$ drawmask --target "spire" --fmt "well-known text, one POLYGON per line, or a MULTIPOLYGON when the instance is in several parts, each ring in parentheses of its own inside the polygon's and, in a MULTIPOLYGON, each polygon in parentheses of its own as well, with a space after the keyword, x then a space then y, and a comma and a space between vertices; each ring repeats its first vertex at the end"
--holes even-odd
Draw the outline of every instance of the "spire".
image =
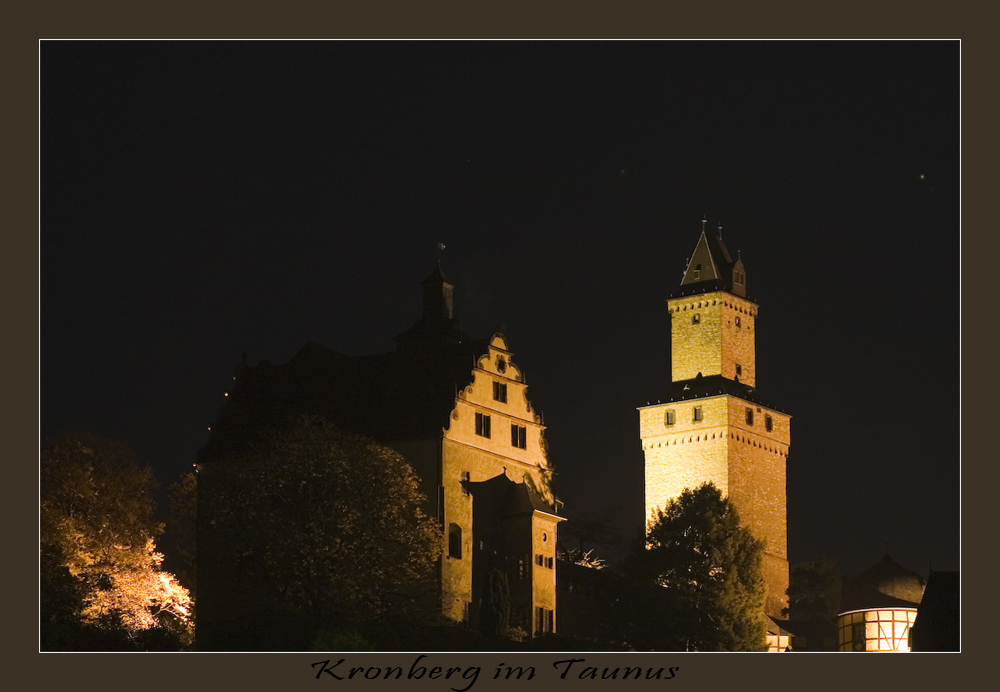
POLYGON ((440 320, 453 320, 453 292, 454 286, 444 275, 438 260, 434 269, 428 277, 422 282, 423 292, 423 316, 425 320, 433 321, 440 320))
POLYGON ((722 238, 722 223, 717 224, 717 234, 708 234, 707 229, 707 219, 703 216, 701 233, 693 253, 687 264, 681 283, 682 289, 674 292, 678 295, 711 290, 724 290, 746 298, 744 268, 741 259, 733 260, 722 238))

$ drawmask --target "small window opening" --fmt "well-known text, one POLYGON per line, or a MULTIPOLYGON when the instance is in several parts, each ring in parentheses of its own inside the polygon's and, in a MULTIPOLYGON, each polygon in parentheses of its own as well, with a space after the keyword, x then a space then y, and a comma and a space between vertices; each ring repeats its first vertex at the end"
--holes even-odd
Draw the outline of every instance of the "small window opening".
POLYGON ((493 399, 502 403, 507 403, 507 386, 505 383, 493 382, 493 399))
POLYGON ((675 423, 675 410, 669 410, 665 412, 665 426, 673 426, 675 423))
POLYGON ((452 523, 449 526, 449 558, 461 559, 462 555, 462 532, 461 527, 456 524, 452 523))
POLYGON ((701 405, 693 408, 693 418, 694 422, 699 422, 703 420, 703 414, 701 405))
POLYGON ((476 434, 487 438, 491 437, 490 425, 491 423, 490 416, 488 415, 476 412, 476 434))
POLYGON ((754 419, 754 412, 752 408, 746 408, 746 425, 753 425, 754 419))
POLYGON ((765 413, 765 427, 766 431, 771 432, 773 429, 773 420, 771 415, 765 413))
POLYGON ((511 442, 512 446, 523 449, 526 449, 526 427, 513 424, 511 426, 511 442))
POLYGON ((700 314, 696 314, 692 316, 692 324, 700 324, 700 314))

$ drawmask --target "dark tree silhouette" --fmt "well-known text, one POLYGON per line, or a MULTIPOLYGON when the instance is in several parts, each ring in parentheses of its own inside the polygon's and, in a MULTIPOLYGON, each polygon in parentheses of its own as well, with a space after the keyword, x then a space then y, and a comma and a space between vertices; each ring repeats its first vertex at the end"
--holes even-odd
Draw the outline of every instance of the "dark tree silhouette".
POLYGON ((687 489, 658 514, 647 532, 643 548, 635 552, 627 567, 633 588, 631 615, 635 629, 634 636, 655 648, 702 651, 752 651, 766 649, 765 588, 762 573, 763 542, 754 538, 748 529, 741 526, 735 506, 710 482, 693 490, 687 489))

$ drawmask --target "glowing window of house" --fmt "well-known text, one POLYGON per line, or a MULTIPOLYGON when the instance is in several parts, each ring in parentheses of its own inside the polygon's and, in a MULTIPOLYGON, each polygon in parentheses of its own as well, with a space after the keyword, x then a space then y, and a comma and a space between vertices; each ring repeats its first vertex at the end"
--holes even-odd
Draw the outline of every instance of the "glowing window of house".
POLYGON ((511 442, 512 446, 524 449, 526 448, 526 427, 513 424, 511 426, 511 442))
POLYGON ((490 424, 490 416, 488 415, 476 412, 476 434, 487 438, 491 437, 490 424))
POLYGON ((493 399, 500 402, 505 403, 507 402, 507 384, 494 381, 493 384, 493 399))
POLYGON ((773 419, 771 415, 765 413, 765 427, 766 431, 771 432, 773 429, 773 419))
POLYGON ((754 412, 752 408, 746 408, 745 413, 746 425, 753 425, 754 419, 754 412))
POLYGON ((461 527, 456 524, 452 523, 449 526, 449 558, 461 559, 462 555, 462 532, 461 527))
POLYGON ((703 413, 701 405, 693 408, 693 422, 699 422, 703 420, 703 413))
POLYGON ((675 410, 667 410, 665 413, 665 417, 664 421, 666 426, 673 426, 675 423, 675 410))
POLYGON ((692 317, 692 324, 700 324, 700 314, 694 314, 692 317))

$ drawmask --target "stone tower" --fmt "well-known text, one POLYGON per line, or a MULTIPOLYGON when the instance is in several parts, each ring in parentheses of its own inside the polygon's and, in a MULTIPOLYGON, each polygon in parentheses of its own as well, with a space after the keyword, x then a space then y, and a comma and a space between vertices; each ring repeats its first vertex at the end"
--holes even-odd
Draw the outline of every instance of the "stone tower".
POLYGON ((645 462, 645 508, 647 524, 656 508, 661 508, 684 490, 711 481, 734 502, 744 525, 766 543, 763 569, 767 588, 766 613, 778 619, 787 603, 788 573, 786 521, 786 461, 790 443, 790 416, 763 403, 756 391, 755 340, 758 306, 747 298, 745 267, 740 259, 733 261, 720 236, 703 230, 680 285, 667 299, 671 322, 672 385, 668 396, 660 403, 639 408, 640 434, 645 462))

